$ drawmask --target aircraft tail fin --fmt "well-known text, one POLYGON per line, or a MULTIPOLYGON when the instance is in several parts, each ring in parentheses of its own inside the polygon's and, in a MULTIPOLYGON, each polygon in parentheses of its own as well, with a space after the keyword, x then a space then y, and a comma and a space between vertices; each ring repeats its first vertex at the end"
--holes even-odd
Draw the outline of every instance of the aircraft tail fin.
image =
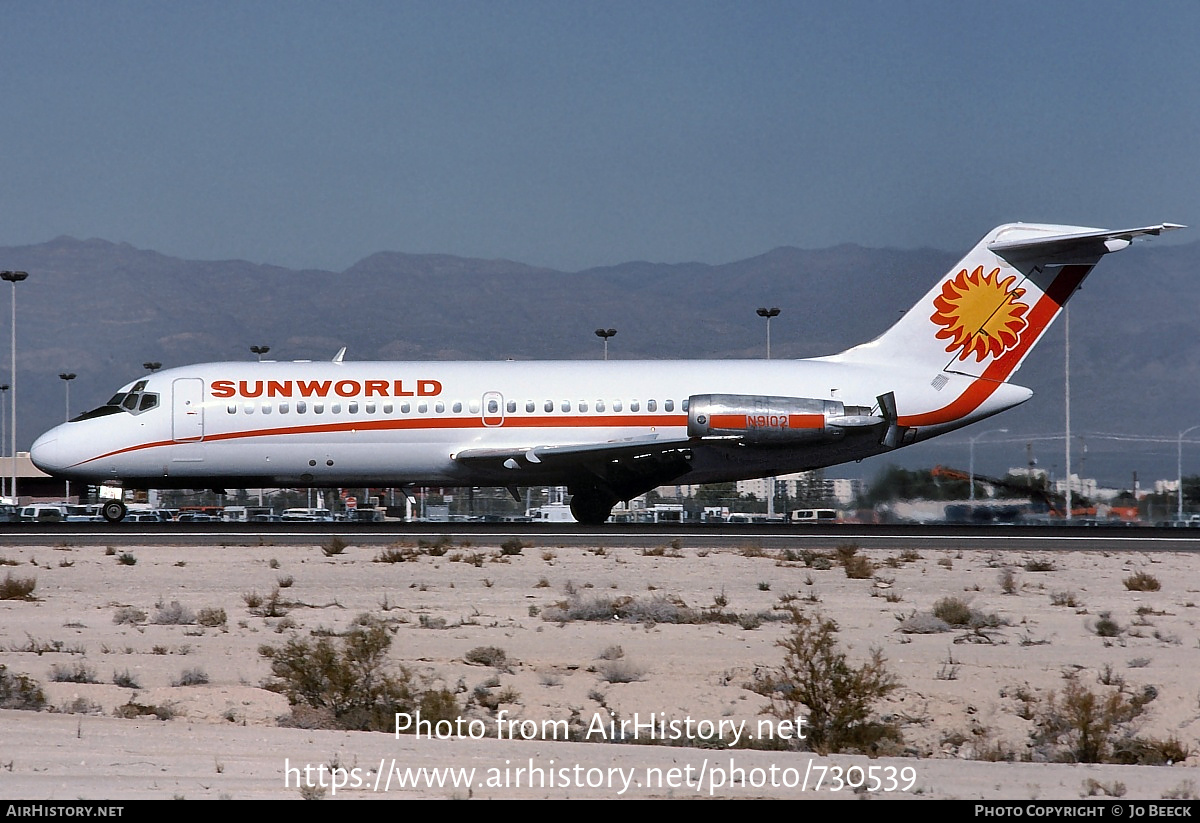
POLYGON ((923 297, 907 314, 880 337, 831 358, 841 362, 904 365, 1002 382, 1009 380, 1102 255, 1125 248, 1140 236, 1154 236, 1183 226, 1169 223, 1117 231, 1073 226, 1014 223, 994 228, 923 297))

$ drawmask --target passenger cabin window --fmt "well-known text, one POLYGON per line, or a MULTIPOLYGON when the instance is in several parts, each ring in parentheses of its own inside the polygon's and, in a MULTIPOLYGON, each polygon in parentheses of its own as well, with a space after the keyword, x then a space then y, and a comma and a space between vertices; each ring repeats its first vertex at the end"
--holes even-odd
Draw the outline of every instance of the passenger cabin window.
POLYGON ((383 413, 389 415, 393 413, 394 408, 393 404, 389 402, 384 404, 383 409, 383 413))
POLYGON ((401 413, 405 414, 409 414, 411 409, 411 403, 405 402, 401 404, 400 409, 401 413))
POLYGON ((356 402, 349 402, 347 410, 350 414, 357 414, 359 410, 359 404, 356 402))
POLYGON ((622 412, 622 401, 617 400, 613 402, 613 412, 622 412))
POLYGON ((463 409, 463 405, 461 401, 456 401, 452 406, 452 412, 456 414, 460 414, 463 409))
POLYGON ((506 405, 507 413, 515 413, 517 409, 517 405, 515 401, 509 400, 506 405))
POLYGON ((636 400, 632 400, 630 403, 630 412, 638 412, 640 409, 640 403, 636 400))
POLYGON ((552 413, 554 409, 554 401, 550 400, 546 400, 544 404, 544 411, 547 413, 552 413))
POLYGON ((531 400, 527 401, 525 409, 527 413, 533 413, 535 410, 535 402, 531 400))
POLYGON ((605 411, 605 404, 603 400, 597 400, 595 407, 596 411, 601 413, 605 411))
POLYGON ((280 414, 289 414, 289 402, 281 402, 279 406, 279 410, 280 414))
POLYGON ((372 401, 365 404, 365 412, 368 414, 376 414, 376 403, 372 401))
POLYGON ((674 409, 674 400, 666 400, 664 403, 664 410, 671 413, 674 409))
POLYGON ((297 401, 296 406, 296 414, 305 414, 307 411, 307 403, 304 401, 297 401))
POLYGON ((588 408, 588 405, 586 401, 580 401, 579 406, 579 412, 587 412, 588 408))
POLYGON ((437 402, 435 406, 435 412, 440 414, 445 412, 445 406, 444 402, 437 402))
POLYGON ((646 407, 648 412, 653 412, 657 411, 657 404, 655 400, 647 400, 646 407))

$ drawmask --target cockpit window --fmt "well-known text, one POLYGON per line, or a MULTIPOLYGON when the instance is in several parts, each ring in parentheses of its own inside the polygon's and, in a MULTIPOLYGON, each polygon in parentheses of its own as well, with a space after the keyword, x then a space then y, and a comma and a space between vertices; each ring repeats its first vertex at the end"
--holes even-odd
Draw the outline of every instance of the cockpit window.
MULTIPOLYGON (((110 403, 83 413, 72 419, 70 422, 76 422, 105 416, 113 414, 120 413, 122 410, 119 403, 110 403)), ((117 399, 123 396, 118 395, 117 399)))
POLYGON ((159 405, 159 397, 157 393, 145 391, 148 381, 144 380, 136 382, 128 392, 119 392, 112 396, 105 405, 86 412, 74 418, 71 422, 92 419, 118 413, 123 411, 135 415, 154 409, 159 405))

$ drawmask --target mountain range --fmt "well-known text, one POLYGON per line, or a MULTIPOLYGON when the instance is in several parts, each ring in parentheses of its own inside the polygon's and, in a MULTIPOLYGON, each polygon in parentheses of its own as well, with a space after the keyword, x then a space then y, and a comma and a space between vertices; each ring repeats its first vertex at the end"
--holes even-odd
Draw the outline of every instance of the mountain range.
MULTIPOLYGON (((71 372, 71 414, 99 405, 153 360, 169 367, 205 361, 251 359, 250 345, 269 345, 271 359, 328 359, 345 345, 348 360, 598 359, 603 350, 594 328, 617 328, 609 356, 622 359, 718 359, 764 357, 765 329, 756 307, 780 306, 771 328, 772 357, 795 358, 833 353, 874 337, 908 310, 965 251, 877 249, 851 245, 809 250, 783 246, 752 258, 724 264, 634 262, 576 272, 555 271, 511 261, 383 252, 369 255, 342 272, 291 269, 242 261, 188 261, 122 243, 61 237, 35 245, 0 247, 0 268, 29 271, 29 279, 17 285, 18 449, 62 418, 66 410, 61 372, 71 372)), ((1133 470, 1145 482, 1175 475, 1176 435, 1200 420, 1200 285, 1193 281, 1200 243, 1150 243, 1107 257, 1086 282, 1070 311, 1073 471, 1128 488, 1133 470), (1161 443, 1116 438, 1158 437, 1161 443)), ((832 474, 868 477, 888 462, 928 466, 937 463, 967 467, 967 438, 999 427, 976 445, 978 471, 995 474, 1025 463, 1030 449, 1041 466, 1061 475, 1063 464, 1064 321, 1060 319, 1014 380, 1035 390, 1035 398, 1012 412, 957 434, 832 474)), ((1185 473, 1200 473, 1199 429, 1185 449, 1185 473)), ((0 296, 1 326, 8 326, 10 295, 0 296)), ((0 374, 8 377, 7 333, 3 335, 0 374)))

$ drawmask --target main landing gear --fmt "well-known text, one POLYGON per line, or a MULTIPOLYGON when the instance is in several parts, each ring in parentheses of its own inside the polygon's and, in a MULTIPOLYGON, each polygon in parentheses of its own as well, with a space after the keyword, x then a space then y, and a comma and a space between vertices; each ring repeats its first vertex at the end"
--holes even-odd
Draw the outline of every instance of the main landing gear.
POLYGON ((116 523, 122 521, 127 512, 127 506, 120 500, 111 499, 104 502, 101 508, 101 513, 105 520, 110 523, 116 523))
POLYGON ((617 501, 612 495, 598 489, 588 489, 576 492, 572 495, 569 506, 572 514, 579 523, 587 525, 600 525, 608 519, 617 501))

